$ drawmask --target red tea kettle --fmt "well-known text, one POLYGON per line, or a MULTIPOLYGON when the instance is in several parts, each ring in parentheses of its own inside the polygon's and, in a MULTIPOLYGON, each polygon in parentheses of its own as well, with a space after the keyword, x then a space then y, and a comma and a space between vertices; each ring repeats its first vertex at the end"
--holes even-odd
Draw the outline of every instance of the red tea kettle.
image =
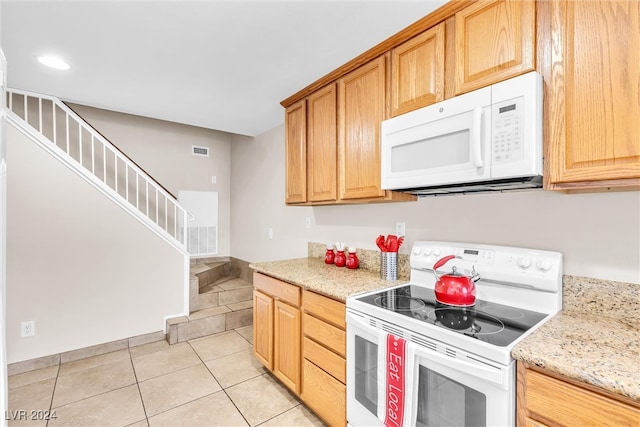
POLYGON ((480 275, 473 268, 471 277, 458 273, 456 267, 454 266, 451 273, 445 274, 438 276, 437 269, 441 267, 450 260, 456 258, 462 258, 454 255, 450 255, 442 258, 435 263, 433 267, 434 274, 437 280, 434 289, 436 301, 445 304, 460 307, 474 306, 476 294, 475 283, 480 279, 480 275))

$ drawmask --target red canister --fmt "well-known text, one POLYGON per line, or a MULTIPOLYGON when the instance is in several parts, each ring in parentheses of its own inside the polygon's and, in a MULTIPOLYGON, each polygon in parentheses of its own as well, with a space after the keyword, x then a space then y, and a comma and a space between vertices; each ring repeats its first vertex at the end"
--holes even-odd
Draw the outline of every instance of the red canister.
POLYGON ((333 245, 327 245, 327 248, 325 256, 325 263, 328 264, 334 264, 335 260, 335 253, 333 247, 333 245))
POLYGON ((346 264, 346 257, 343 251, 338 250, 335 257, 335 265, 339 267, 344 267, 346 264))
POLYGON ((359 266, 359 260, 356 254, 356 249, 354 248, 349 248, 347 257, 346 262, 346 267, 350 269, 357 269, 359 266))

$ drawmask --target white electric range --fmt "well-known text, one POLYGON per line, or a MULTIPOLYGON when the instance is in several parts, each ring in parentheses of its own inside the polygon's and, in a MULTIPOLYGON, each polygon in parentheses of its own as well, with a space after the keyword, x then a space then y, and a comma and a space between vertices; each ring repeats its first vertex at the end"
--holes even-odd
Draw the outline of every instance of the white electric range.
POLYGON ((562 308, 562 254, 548 251, 478 244, 434 241, 417 241, 412 248, 410 282, 385 289, 347 298, 347 419, 352 426, 390 425, 435 426, 455 425, 466 426, 515 425, 515 364, 510 354, 512 347, 562 308), (472 307, 461 308, 443 305, 435 301, 434 288, 436 281, 432 266, 445 255, 455 255, 460 258, 447 262, 445 269, 450 270, 454 264, 459 272, 469 275, 474 268, 482 277, 476 284, 476 304, 472 307), (398 337, 407 342, 406 375, 403 393, 397 395, 389 393, 387 341, 389 336, 398 337), (402 422, 392 423, 399 414, 391 409, 401 407, 402 422), (400 398, 402 403, 392 402, 400 398))

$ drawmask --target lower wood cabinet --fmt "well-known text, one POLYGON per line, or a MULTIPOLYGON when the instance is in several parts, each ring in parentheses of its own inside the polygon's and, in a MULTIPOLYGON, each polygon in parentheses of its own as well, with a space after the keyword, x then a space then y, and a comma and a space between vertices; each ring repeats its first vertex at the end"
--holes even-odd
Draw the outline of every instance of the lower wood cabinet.
POLYGON ((305 290, 303 294, 303 357, 302 400, 319 416, 331 426, 346 426, 346 333, 345 304, 310 291, 305 290))
POLYGON ((300 309, 289 305, 280 301, 275 301, 274 316, 274 354, 273 373, 279 379, 289 388, 297 393, 300 393, 300 340, 301 320, 300 309))
POLYGON ((304 392, 303 397, 303 402, 319 416, 330 426, 346 426, 346 385, 338 380, 316 365, 305 358, 303 362, 303 368, 304 372, 303 381, 304 392))
POLYGON ((517 369, 518 384, 517 407, 517 420, 518 426, 536 427, 543 426, 640 426, 640 407, 618 399, 614 396, 601 393, 581 386, 573 381, 561 379, 555 375, 538 368, 532 368, 525 363, 518 362, 517 369))
POLYGON ((254 314, 253 318, 254 352, 258 360, 292 391, 298 395, 300 394, 301 380, 300 370, 301 354, 301 322, 300 299, 301 289, 297 286, 254 272, 254 314))
POLYGON ((346 308, 344 303, 307 290, 302 291, 301 287, 258 273, 254 273, 254 311, 253 315, 254 351, 256 358, 313 411, 330 426, 346 426, 346 308))
POLYGON ((273 370, 273 321, 274 299, 270 296, 254 289, 253 300, 253 335, 254 339, 253 344, 254 353, 257 359, 269 370, 273 370))

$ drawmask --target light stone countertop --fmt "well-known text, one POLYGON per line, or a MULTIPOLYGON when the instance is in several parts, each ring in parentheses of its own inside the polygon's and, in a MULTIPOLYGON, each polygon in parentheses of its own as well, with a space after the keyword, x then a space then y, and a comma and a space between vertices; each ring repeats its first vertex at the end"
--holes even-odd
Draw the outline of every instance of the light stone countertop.
POLYGON ((571 276, 565 276, 563 283, 563 311, 550 319, 514 347, 512 351, 513 358, 551 371, 569 378, 601 388, 612 393, 622 395, 640 404, 640 285, 571 276))
POLYGON ((322 258, 301 258, 288 260, 258 263, 253 263, 248 266, 256 271, 299 286, 305 289, 313 291, 344 302, 350 296, 361 293, 394 286, 408 282, 408 280, 387 281, 380 278, 379 272, 361 268, 352 270, 345 267, 340 267, 325 264, 322 258))
MULTIPOLYGON (((563 279, 563 311, 550 319, 514 347, 511 354, 514 358, 625 397, 640 404, 640 285, 565 275, 563 279)), ((410 278, 404 274, 396 281, 381 280, 379 276, 379 263, 375 266, 376 254, 361 251, 367 268, 352 270, 325 264, 320 257, 323 253, 322 245, 310 244, 310 257, 297 259, 249 264, 254 270, 341 301, 352 295, 407 283, 410 278)), ((401 268, 403 272, 408 270, 408 265, 401 268)), ((402 263, 409 263, 407 258, 402 263)))

